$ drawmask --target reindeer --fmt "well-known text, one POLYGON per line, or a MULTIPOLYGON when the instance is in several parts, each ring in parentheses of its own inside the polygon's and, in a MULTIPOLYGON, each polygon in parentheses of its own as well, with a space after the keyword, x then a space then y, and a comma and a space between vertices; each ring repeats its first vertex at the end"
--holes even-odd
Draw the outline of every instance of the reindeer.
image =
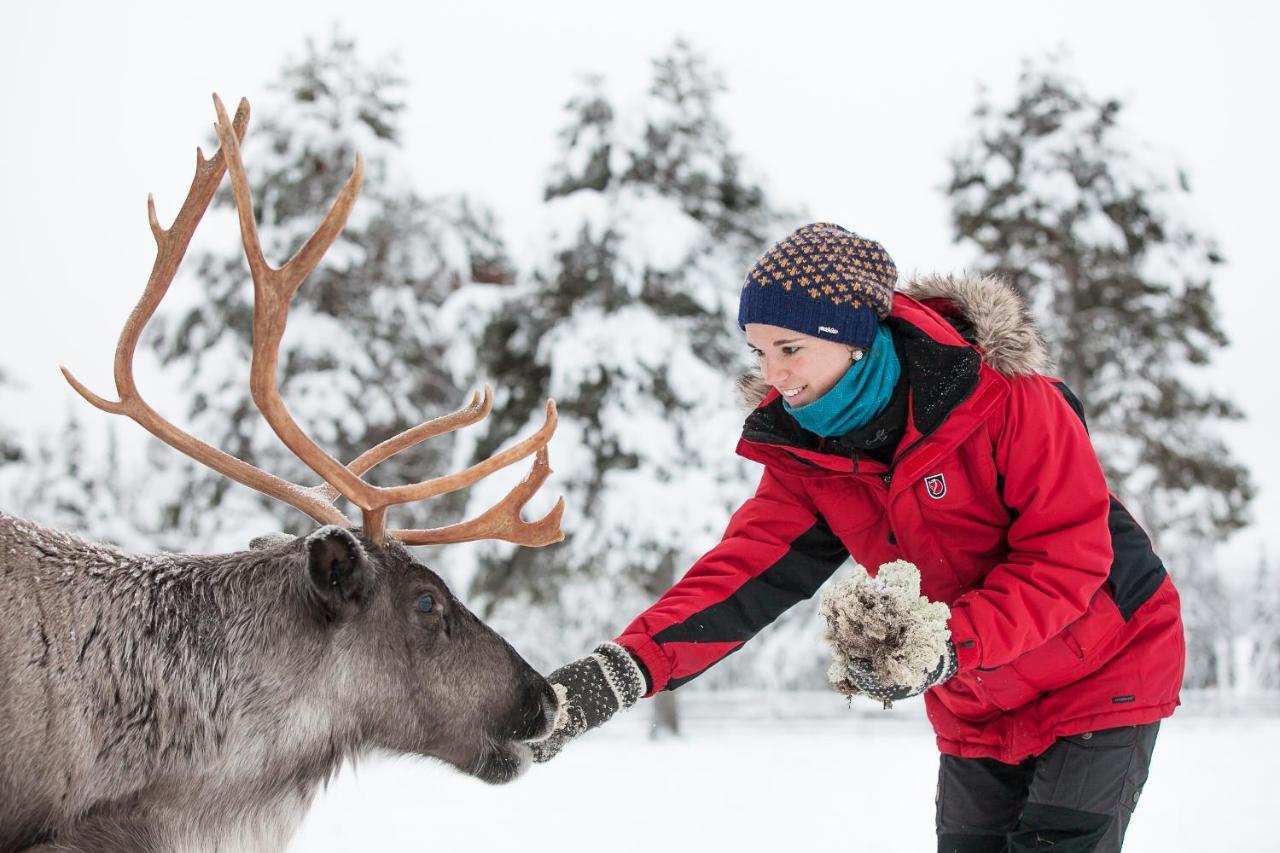
POLYGON ((263 258, 239 147, 250 113, 243 99, 232 122, 216 95, 218 153, 207 161, 199 150, 192 186, 171 228, 161 229, 151 197, 147 209, 158 252, 146 290, 122 331, 114 362, 119 401, 98 397, 63 369, 75 390, 101 410, 129 417, 166 443, 233 480, 299 508, 321 526, 305 538, 278 537, 260 547, 230 554, 129 554, 0 513, 0 851, 190 851, 283 849, 318 787, 348 759, 374 748, 438 758, 489 783, 508 782, 528 764, 528 742, 547 734, 557 709, 552 688, 505 641, 473 615, 405 546, 494 538, 534 547, 559 541, 563 499, 539 522, 524 522, 520 511, 550 473, 546 446, 556 426, 554 401, 548 400, 544 425, 527 439, 467 469, 406 486, 373 487, 361 475, 400 450, 483 419, 493 406, 488 386, 465 407, 407 430, 343 465, 308 438, 286 409, 276 383, 276 362, 291 297, 343 228, 363 181, 361 158, 318 230, 282 269, 271 268, 263 258), (171 283, 196 227, 228 170, 255 289, 251 381, 253 402, 285 445, 325 482, 309 488, 280 479, 199 441, 162 418, 138 393, 131 364, 140 335, 171 283), (533 453, 531 473, 494 507, 472 520, 432 530, 387 529, 386 508, 460 489, 533 453), (354 526, 333 504, 339 494, 361 509, 362 525, 354 526))

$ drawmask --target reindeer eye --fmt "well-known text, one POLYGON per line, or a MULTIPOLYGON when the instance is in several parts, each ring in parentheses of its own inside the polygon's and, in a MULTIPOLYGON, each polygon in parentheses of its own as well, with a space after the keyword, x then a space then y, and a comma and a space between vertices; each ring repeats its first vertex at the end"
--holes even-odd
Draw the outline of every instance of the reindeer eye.
POLYGON ((417 609, 423 612, 431 612, 434 608, 435 600, 432 594, 423 594, 418 598, 416 603, 417 609))

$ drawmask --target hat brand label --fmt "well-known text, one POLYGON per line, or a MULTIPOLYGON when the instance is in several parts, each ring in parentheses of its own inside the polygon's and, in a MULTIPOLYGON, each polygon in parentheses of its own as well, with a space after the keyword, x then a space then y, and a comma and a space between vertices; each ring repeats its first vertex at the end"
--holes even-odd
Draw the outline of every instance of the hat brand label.
POLYGON ((817 331, 829 334, 839 334, 839 330, 828 326, 819 326, 817 331))

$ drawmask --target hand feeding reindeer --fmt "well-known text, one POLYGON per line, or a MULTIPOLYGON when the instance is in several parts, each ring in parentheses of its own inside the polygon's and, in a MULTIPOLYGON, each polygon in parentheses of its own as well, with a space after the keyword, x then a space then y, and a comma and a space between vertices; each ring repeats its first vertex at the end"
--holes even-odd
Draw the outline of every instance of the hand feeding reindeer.
POLYGON ((158 252, 146 291, 122 331, 114 365, 119 402, 98 397, 63 370, 72 387, 100 410, 127 415, 163 441, 222 474, 300 509, 322 526, 308 536, 237 553, 131 555, 0 513, 0 851, 139 851, 274 850, 284 848, 319 785, 347 759, 374 748, 436 757, 488 782, 508 782, 528 764, 528 742, 546 735, 556 713, 551 687, 500 637, 462 606, 438 576, 416 561, 403 546, 494 538, 532 547, 561 541, 562 500, 539 522, 523 522, 519 511, 550 474, 546 446, 556 426, 554 402, 548 400, 545 424, 529 438, 467 469, 410 485, 376 488, 360 476, 396 452, 485 418, 493 405, 488 387, 463 408, 403 432, 343 465, 315 444, 290 417, 276 385, 276 364, 290 299, 341 231, 363 183, 361 158, 318 230, 284 267, 274 270, 263 259, 239 148, 250 112, 242 99, 233 122, 215 95, 220 150, 208 161, 199 152, 192 186, 170 230, 160 228, 151 199, 148 213, 158 252), (229 172, 255 291, 251 388, 255 404, 285 445, 326 482, 312 489, 282 480, 203 443, 164 420, 137 392, 131 362, 143 329, 162 299, 225 171, 229 172), (453 492, 533 453, 534 469, 503 501, 473 520, 430 530, 387 529, 387 507, 453 492), (362 510, 362 525, 354 526, 332 503, 340 494, 362 510))

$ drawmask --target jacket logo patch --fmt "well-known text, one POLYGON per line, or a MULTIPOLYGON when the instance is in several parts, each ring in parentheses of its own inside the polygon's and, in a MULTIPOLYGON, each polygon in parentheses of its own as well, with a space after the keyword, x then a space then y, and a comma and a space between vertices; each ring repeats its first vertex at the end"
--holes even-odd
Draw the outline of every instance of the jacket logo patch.
POLYGON ((947 487, 943 473, 931 475, 926 477, 924 481, 927 492, 932 499, 940 499, 946 495, 947 487))

